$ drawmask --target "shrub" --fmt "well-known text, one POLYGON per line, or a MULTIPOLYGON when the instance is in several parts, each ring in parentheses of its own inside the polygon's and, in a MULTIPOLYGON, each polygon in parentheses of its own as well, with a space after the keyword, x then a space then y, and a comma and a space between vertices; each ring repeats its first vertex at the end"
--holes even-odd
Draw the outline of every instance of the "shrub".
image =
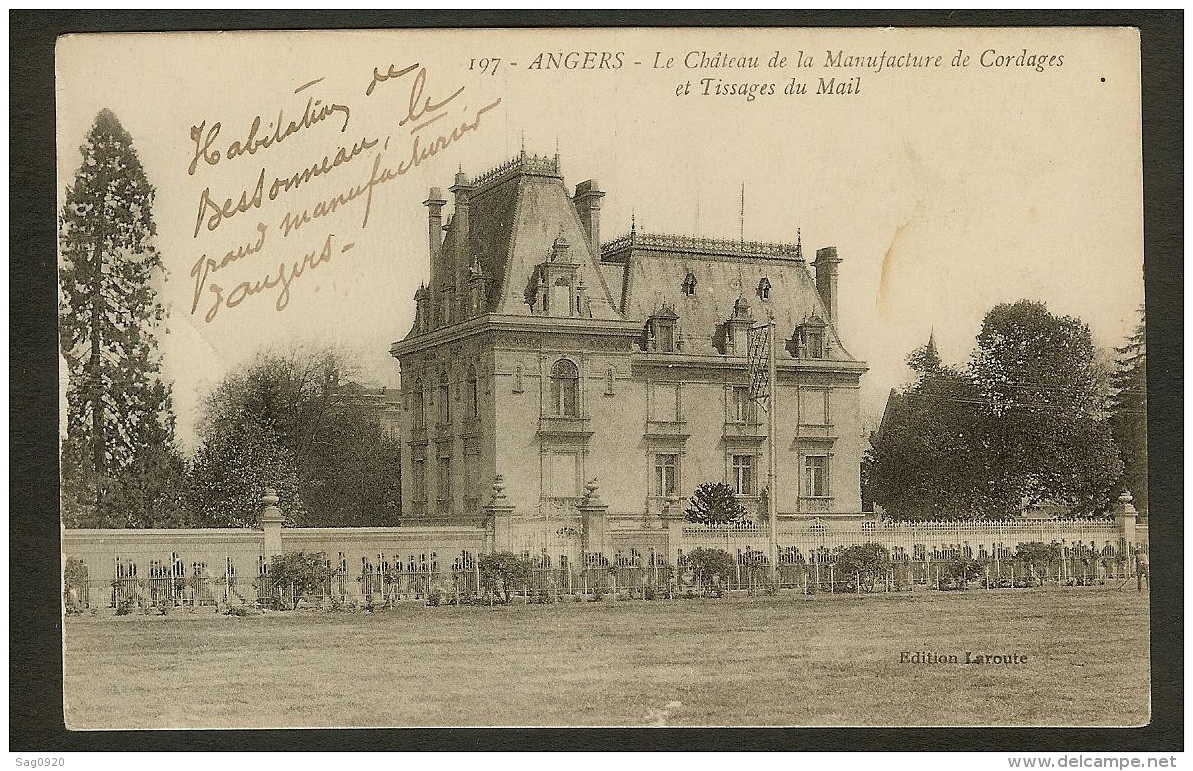
POLYGON ((1048 544, 1041 542, 1027 542, 1018 544, 1014 557, 1024 568, 1025 572, 1035 576, 1035 580, 1039 585, 1043 585, 1043 578, 1047 573, 1050 565, 1060 560, 1061 556, 1061 549, 1059 544, 1048 544))
POLYGON ((246 617, 256 615, 260 615, 264 612, 257 608, 247 605, 229 606, 224 614, 231 616, 246 617))
POLYGON ((876 543, 866 543, 847 547, 839 547, 835 552, 835 572, 841 575, 845 582, 847 591, 856 592, 860 581, 862 591, 869 593, 874 591, 876 583, 891 567, 890 553, 885 547, 876 543))
POLYGON ((512 594, 517 588, 528 582, 531 572, 531 563, 529 559, 519 557, 511 552, 496 552, 489 554, 482 554, 479 558, 479 566, 481 586, 492 594, 501 596, 506 604, 510 603, 512 594))
POLYGON ((81 613, 81 605, 86 593, 88 578, 88 571, 81 559, 71 557, 66 561, 63 571, 63 581, 66 609, 69 614, 81 613))
POLYGON ((940 563, 940 589, 966 589, 969 581, 977 580, 984 577, 984 569, 982 564, 976 560, 965 556, 958 556, 948 561, 940 563))
POLYGON ((302 594, 320 592, 332 575, 332 570, 324 552, 312 553, 299 551, 275 555, 271 558, 267 577, 270 590, 281 588, 288 590, 292 587, 296 594, 302 594))
MULTIPOLYGON (((721 592, 720 581, 725 579, 735 571, 735 563, 733 557, 727 551, 716 549, 707 549, 702 547, 694 550, 687 555, 687 562, 697 581, 703 588, 706 594, 721 592)), ((718 593, 714 596, 722 596, 718 593)))
POLYGON ((437 586, 430 591, 427 598, 427 605, 434 607, 445 603, 447 599, 447 593, 445 589, 437 586))

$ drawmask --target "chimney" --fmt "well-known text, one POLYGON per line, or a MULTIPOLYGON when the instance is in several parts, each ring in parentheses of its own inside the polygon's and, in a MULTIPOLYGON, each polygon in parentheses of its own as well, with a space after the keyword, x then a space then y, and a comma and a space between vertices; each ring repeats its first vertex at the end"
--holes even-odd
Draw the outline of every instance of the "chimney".
POLYGON ((434 285, 434 275, 437 271, 438 264, 442 246, 442 233, 443 229, 442 216, 442 211, 447 202, 443 198, 442 190, 437 187, 431 187, 429 193, 428 199, 423 202, 428 209, 428 227, 430 262, 430 267, 432 274, 432 285, 434 285))
MULTIPOLYGON (((427 193, 427 199, 421 204, 427 207, 427 237, 428 245, 431 250, 431 287, 433 291, 438 288, 440 271, 439 256, 443 252, 444 238, 444 206, 448 204, 444 199, 444 192, 433 186, 431 192, 427 193)), ((434 321, 428 319, 430 326, 434 326, 434 321)))
POLYGON ((599 260, 600 240, 600 199, 606 194, 599 189, 599 183, 593 179, 581 182, 577 185, 573 202, 580 218, 584 232, 592 252, 599 260))
POLYGON ((817 250, 814 262, 816 287, 828 314, 830 323, 836 328, 838 317, 837 278, 838 274, 837 266, 841 261, 837 256, 836 247, 828 246, 817 250))
POLYGON ((469 225, 469 195, 472 188, 462 170, 456 174, 453 186, 448 190, 454 195, 455 201, 453 219, 457 227, 457 243, 462 246, 462 251, 467 249, 469 225))
MULTIPOLYGON (((453 223, 455 227, 454 253, 451 257, 451 262, 445 265, 445 274, 442 278, 443 283, 454 288, 465 280, 466 272, 471 262, 469 251, 469 198, 472 188, 461 168, 455 176, 454 184, 449 190, 454 196, 453 223)), ((448 298, 448 303, 455 303, 455 295, 448 298)))

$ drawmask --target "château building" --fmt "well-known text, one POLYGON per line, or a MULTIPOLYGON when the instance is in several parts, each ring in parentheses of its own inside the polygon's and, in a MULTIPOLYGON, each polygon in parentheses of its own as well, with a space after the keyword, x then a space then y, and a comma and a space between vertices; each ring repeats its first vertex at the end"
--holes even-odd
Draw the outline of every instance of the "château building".
POLYGON ((555 159, 523 154, 472 180, 459 173, 450 189, 452 210, 438 187, 426 198, 431 278, 415 292, 416 314, 411 331, 390 349, 400 363, 404 525, 476 525, 493 497, 495 475, 504 477, 504 501, 524 523, 549 522, 567 532, 582 525, 578 507, 597 478, 605 529, 642 531, 657 527, 672 499, 671 516, 702 482, 724 481, 733 488, 753 519, 766 522, 767 416, 750 397, 747 354, 752 328, 775 318, 777 361, 776 505, 779 519, 861 517, 859 462, 864 448, 859 418, 859 380, 867 367, 851 355, 838 335, 838 255, 834 246, 818 249, 809 264, 798 237, 790 244, 726 241, 631 232, 603 243, 599 216, 604 193, 594 179, 568 190, 555 159))

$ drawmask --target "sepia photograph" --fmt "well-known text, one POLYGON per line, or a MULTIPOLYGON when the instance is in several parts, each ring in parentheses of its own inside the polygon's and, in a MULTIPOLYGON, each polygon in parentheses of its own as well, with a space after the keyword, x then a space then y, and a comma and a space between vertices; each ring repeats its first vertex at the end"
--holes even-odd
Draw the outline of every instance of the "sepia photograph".
POLYGON ((1153 718, 1140 30, 1125 27, 385 29, 72 34, 57 39, 55 73, 63 721, 70 731, 169 729, 518 727, 1145 727, 1153 718))

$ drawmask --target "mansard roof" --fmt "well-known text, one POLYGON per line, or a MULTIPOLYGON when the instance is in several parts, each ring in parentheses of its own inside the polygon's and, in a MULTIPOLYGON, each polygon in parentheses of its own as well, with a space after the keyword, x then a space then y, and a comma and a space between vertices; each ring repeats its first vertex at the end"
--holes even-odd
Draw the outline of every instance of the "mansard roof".
MULTIPOLYGON (((467 255, 476 257, 488 282, 486 312, 514 315, 532 315, 526 300, 526 289, 537 267, 549 259, 554 243, 561 238, 569 246, 568 257, 580 266, 578 272, 586 286, 593 319, 620 319, 619 314, 559 170, 558 160, 523 154, 472 180, 469 202, 467 255)), ((444 249, 458 255, 462 245, 458 217, 453 216, 445 234, 444 249)))
MULTIPOLYGON (((797 327, 812 319, 829 319, 808 264, 801 259, 795 244, 725 241, 633 232, 604 245, 602 252, 603 266, 618 265, 622 276, 622 311, 627 319, 647 319, 665 303, 676 311, 685 340, 685 354, 715 354, 719 328, 733 316, 737 300, 745 297, 755 323, 763 323, 773 310, 780 340, 791 340, 797 327), (760 299, 755 290, 764 278, 770 281, 769 301, 760 299), (695 292, 689 296, 682 289, 689 272, 696 278, 695 292)), ((828 324, 831 360, 854 360, 841 343, 835 328, 828 324)))

